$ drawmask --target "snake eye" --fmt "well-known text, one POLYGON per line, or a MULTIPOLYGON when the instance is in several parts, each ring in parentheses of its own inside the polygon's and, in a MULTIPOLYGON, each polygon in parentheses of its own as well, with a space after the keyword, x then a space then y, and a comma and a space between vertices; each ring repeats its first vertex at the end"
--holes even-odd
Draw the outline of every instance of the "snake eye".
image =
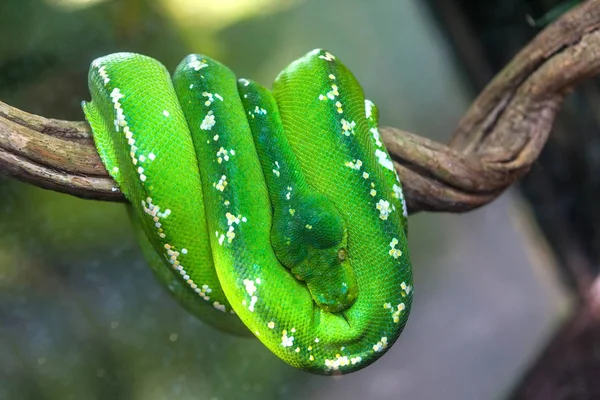
POLYGON ((338 257, 340 261, 344 261, 345 260, 347 256, 346 251, 344 248, 342 248, 338 250, 338 257))

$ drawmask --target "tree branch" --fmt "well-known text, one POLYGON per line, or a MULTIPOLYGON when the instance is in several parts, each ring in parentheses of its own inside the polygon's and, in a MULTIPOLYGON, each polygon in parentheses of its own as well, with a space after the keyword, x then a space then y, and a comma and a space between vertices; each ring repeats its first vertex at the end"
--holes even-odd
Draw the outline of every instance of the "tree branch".
MULTIPOLYGON (((464 212, 487 204, 527 172, 542 150, 562 101, 575 84, 600 73, 600 0, 589 0, 563 16, 542 32, 500 72, 477 98, 460 122, 448 146, 395 128, 382 127, 380 131, 402 180, 410 211, 437 211, 464 212)), ((53 120, 27 113, 0 102, 0 172, 41 187, 85 198, 113 201, 126 201, 101 163, 93 143, 87 123, 53 120)))

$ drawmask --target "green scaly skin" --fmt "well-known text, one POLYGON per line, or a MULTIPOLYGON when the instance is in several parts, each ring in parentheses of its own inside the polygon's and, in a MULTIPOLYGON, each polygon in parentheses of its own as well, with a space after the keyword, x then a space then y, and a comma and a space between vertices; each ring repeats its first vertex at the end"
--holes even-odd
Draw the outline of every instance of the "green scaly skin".
POLYGON ((365 367, 383 355, 397 339, 406 324, 412 301, 412 273, 406 241, 406 208, 399 180, 377 130, 377 108, 367 100, 351 72, 329 52, 316 49, 288 66, 276 79, 272 92, 244 78, 238 81, 227 67, 203 55, 189 55, 177 68, 172 79, 160 62, 142 55, 120 52, 93 61, 88 80, 93 102, 82 103, 102 161, 131 204, 130 211, 143 250, 156 276, 184 307, 204 321, 229 333, 254 335, 276 355, 294 367, 317 374, 349 373, 365 367))

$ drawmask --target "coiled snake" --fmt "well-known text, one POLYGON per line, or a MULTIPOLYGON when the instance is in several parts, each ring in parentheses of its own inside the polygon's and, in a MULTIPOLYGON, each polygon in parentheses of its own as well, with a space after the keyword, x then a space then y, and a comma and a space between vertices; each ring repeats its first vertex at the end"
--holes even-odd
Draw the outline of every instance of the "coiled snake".
POLYGON ((364 99, 362 89, 350 71, 330 52, 315 49, 281 71, 270 91, 252 81, 236 78, 229 68, 203 55, 190 55, 181 62, 172 77, 160 62, 139 54, 115 53, 93 61, 88 78, 92 101, 82 105, 102 161, 131 204, 130 211, 142 248, 155 274, 184 307, 209 324, 232 333, 253 334, 276 355, 292 366, 318 374, 346 373, 358 370, 378 359, 397 340, 407 320, 412 300, 412 273, 405 233, 407 213, 400 182, 377 130, 378 110, 372 102, 364 99))

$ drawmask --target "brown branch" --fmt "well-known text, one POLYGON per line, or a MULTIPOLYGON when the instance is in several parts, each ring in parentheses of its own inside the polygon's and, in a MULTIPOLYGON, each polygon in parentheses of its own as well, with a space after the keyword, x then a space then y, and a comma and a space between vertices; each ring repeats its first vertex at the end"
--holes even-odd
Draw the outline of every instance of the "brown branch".
MULTIPOLYGON (((527 172, 540 153, 565 96, 575 84, 600 73, 600 0, 590 0, 563 16, 541 33, 512 60, 493 80, 474 102, 461 121, 448 146, 394 128, 382 127, 381 132, 402 180, 411 212, 420 210, 462 212, 487 204, 527 172)), ((41 187, 87 198, 114 201, 125 201, 123 196, 100 162, 87 123, 53 120, 26 113, 0 102, 0 172, 7 174, 41 187)))

